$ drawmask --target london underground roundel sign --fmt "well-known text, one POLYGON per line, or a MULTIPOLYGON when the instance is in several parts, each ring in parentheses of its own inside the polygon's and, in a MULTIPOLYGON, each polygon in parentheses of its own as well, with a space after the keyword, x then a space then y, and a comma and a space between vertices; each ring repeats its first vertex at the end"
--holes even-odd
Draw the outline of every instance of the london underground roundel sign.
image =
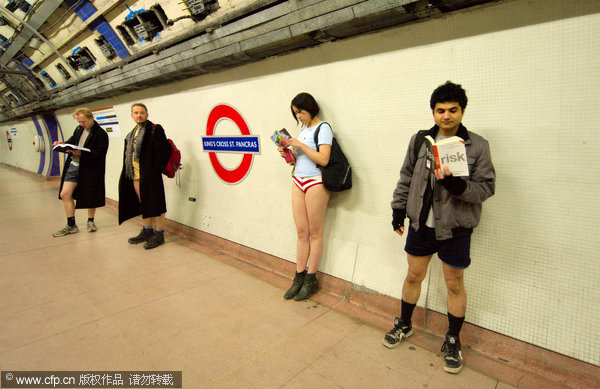
POLYGON ((231 184, 236 184, 242 181, 247 175, 251 169, 254 154, 260 154, 260 150, 259 137, 251 134, 248 126, 239 112, 234 108, 228 105, 220 104, 213 108, 208 117, 206 132, 206 136, 202 136, 203 144, 203 150, 209 153, 209 158, 216 173, 224 182, 231 184), (219 136, 215 135, 215 130, 219 122, 225 119, 233 121, 240 131, 241 136, 219 136), (218 159, 217 154, 218 152, 243 154, 241 162, 235 169, 231 170, 224 167, 218 159))
POLYGON ((8 146, 9 146, 9 150, 12 151, 12 138, 8 130, 6 131, 8 146))

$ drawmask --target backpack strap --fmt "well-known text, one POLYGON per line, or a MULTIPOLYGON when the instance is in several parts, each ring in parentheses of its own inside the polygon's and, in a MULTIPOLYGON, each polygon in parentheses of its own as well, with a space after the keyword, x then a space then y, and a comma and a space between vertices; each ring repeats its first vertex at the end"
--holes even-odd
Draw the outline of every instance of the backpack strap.
POLYGON ((321 125, 327 122, 322 121, 318 126, 315 132, 314 137, 314 142, 317 148, 317 153, 319 150, 318 137, 321 125))
POLYGON ((429 130, 419 130, 417 133, 415 140, 413 152, 414 152, 414 158, 415 164, 418 157, 419 152, 422 145, 424 143, 425 137, 428 134, 429 130))

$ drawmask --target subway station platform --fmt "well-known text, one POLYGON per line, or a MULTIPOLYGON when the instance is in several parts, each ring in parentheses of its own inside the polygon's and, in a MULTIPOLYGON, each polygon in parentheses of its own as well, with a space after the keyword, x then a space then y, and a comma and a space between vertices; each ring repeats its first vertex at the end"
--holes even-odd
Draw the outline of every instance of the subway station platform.
POLYGON ((46 180, 0 165, 0 313, 0 370, 93 371, 182 371, 184 388, 476 388, 505 389, 513 386, 470 367, 467 355, 464 370, 456 376, 444 372, 440 352, 430 351, 409 339, 391 351, 380 344, 385 331, 335 308, 342 301, 318 298, 302 302, 286 301, 282 298, 285 289, 237 266, 221 251, 183 238, 172 232, 166 235, 167 243, 151 251, 128 243, 127 238, 136 235, 140 227, 135 221, 118 226, 116 212, 109 207, 98 209, 96 215, 97 232, 88 233, 85 228, 87 213, 84 209, 76 212, 79 233, 58 238, 51 234, 65 224, 64 210, 57 196, 59 182, 46 180))

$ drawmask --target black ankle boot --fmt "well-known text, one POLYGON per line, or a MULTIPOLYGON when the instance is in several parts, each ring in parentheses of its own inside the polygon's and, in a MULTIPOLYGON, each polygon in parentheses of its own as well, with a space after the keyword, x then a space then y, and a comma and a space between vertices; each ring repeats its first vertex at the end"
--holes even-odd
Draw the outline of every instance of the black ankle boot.
POLYGON ((142 228, 142 229, 138 235, 134 237, 128 239, 129 244, 136 244, 148 241, 152 236, 154 232, 155 231, 151 228, 142 228))
POLYGON ((288 300, 294 298, 297 294, 302 286, 306 275, 306 270, 303 270, 305 271, 298 273, 297 271, 293 280, 292 286, 288 289, 284 295, 284 299, 288 300))
POLYGON ((318 282, 316 278, 316 273, 310 274, 306 273, 303 284, 299 292, 295 295, 294 300, 297 301, 305 300, 310 296, 318 291, 319 287, 318 282))
POLYGON ((159 246, 160 245, 164 244, 164 231, 154 231, 153 235, 152 235, 144 245, 145 250, 146 249, 151 249, 159 246))

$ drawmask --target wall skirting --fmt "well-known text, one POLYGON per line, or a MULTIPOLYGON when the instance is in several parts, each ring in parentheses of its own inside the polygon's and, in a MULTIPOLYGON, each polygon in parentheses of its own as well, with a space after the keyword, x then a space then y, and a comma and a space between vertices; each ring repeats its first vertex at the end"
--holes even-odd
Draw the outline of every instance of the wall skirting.
POLYGON ((46 176, 21 168, 1 162, 0 161, 0 166, 13 169, 20 173, 47 181, 60 181, 61 177, 59 176, 46 176))

